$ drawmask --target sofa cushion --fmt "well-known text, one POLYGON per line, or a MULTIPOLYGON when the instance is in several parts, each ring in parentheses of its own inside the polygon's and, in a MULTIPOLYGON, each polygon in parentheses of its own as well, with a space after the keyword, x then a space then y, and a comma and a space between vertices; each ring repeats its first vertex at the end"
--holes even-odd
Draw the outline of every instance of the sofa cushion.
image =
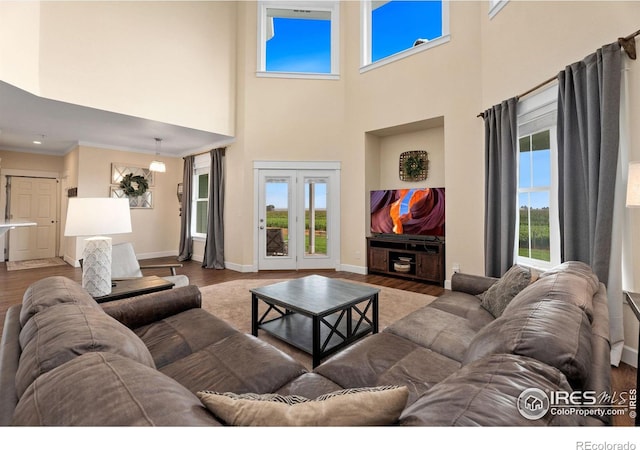
POLYGON ((584 418, 580 415, 553 415, 549 412, 539 419, 531 420, 519 412, 518 400, 525 390, 534 388, 547 392, 561 390, 571 392, 571 388, 560 371, 533 359, 515 355, 498 354, 486 357, 464 367, 428 391, 414 403, 406 408, 400 418, 400 425, 431 426, 485 426, 584 425, 584 418))
POLYGON ((531 283, 531 273, 528 268, 518 265, 514 265, 497 281, 485 291, 477 296, 481 299, 481 305, 496 318, 501 316, 504 310, 511 300, 521 291, 531 283))
POLYGON ((141 340, 129 329, 97 308, 72 304, 61 304, 42 311, 31 318, 20 333, 21 356, 16 378, 16 385, 18 396, 22 395, 27 387, 39 376, 82 354, 89 352, 107 352, 116 353, 150 367, 155 368, 151 355, 141 340))
POLYGON ((368 337, 348 347, 326 361, 315 369, 315 373, 319 374, 344 388, 350 388, 383 385, 405 385, 409 391, 409 404, 426 391, 461 367, 459 362, 403 338, 390 333, 380 333, 368 337))
POLYGON ((198 396, 211 412, 229 425, 248 426, 379 426, 395 424, 406 404, 407 396, 407 387, 393 386, 380 386, 378 387, 348 389, 325 394, 313 400, 298 395, 286 396, 278 394, 251 394, 220 393, 208 391, 197 392, 198 396))
POLYGON ((463 366, 491 354, 508 353, 530 357, 555 367, 564 373, 571 384, 577 388, 582 387, 591 367, 591 325, 585 313, 578 307, 560 300, 541 299, 537 302, 524 305, 497 319, 481 330, 473 340, 463 360, 463 366))
POLYGON ((559 271, 554 273, 546 273, 541 275, 540 279, 520 292, 509 304, 505 309, 504 314, 508 314, 527 304, 536 303, 541 299, 558 300, 572 304, 583 310, 591 321, 593 317, 593 296, 598 292, 599 284, 594 284, 593 279, 582 274, 571 271, 559 271))
POLYGON ((241 333, 226 322, 199 308, 193 308, 141 327, 134 330, 148 348, 154 360, 156 367, 160 368, 179 360, 229 336, 241 333))
POLYGON ((467 319, 436 308, 432 308, 428 305, 415 311, 400 319, 384 329, 383 333, 391 333, 411 341, 421 346, 432 350, 456 361, 462 361, 466 351, 477 331, 470 326, 467 319))
POLYGON ((18 403, 12 425, 37 426, 203 426, 219 425, 218 421, 206 410, 196 396, 179 384, 156 370, 128 358, 110 353, 94 352, 77 357, 41 376, 31 384, 18 403))
POLYGON ((542 278, 560 273, 569 273, 583 278, 589 283, 592 292, 596 292, 598 290, 599 280, 596 274, 594 273, 589 265, 583 262, 577 261, 567 261, 540 274, 539 277, 542 278))
POLYGON ((438 309, 463 318, 467 320, 467 325, 473 330, 477 331, 496 318, 481 305, 481 302, 477 296, 461 292, 451 291, 447 291, 427 306, 438 309))
POLYGON ((170 364, 163 366, 160 370, 193 392, 208 390, 221 392, 254 393, 269 393, 274 392, 293 379, 306 372, 305 367, 285 353, 251 335, 236 332, 230 336, 170 364))
POLYGON ((58 276, 44 278, 33 283, 28 287, 23 296, 22 309, 20 315, 20 323, 23 327, 32 316, 52 306, 60 304, 72 304, 90 306, 100 310, 100 307, 86 290, 84 290, 80 284, 65 277, 58 276))

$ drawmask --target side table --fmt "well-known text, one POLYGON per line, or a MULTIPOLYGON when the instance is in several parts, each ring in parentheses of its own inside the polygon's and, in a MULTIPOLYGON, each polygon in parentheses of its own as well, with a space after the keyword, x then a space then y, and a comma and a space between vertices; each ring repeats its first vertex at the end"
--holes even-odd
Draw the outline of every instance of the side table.
MULTIPOLYGON (((627 304, 628 304, 639 322, 640 322, 640 293, 625 292, 627 304)), ((636 371, 637 371, 636 378, 636 393, 640 387, 640 334, 639 332, 638 347, 638 351, 636 371)), ((640 427, 640 417, 636 414, 635 421, 635 425, 640 427)))
POLYGON ((114 280, 111 293, 103 296, 95 297, 96 302, 101 303, 130 297, 170 289, 175 285, 171 282, 163 278, 156 276, 145 276, 142 277, 114 280))

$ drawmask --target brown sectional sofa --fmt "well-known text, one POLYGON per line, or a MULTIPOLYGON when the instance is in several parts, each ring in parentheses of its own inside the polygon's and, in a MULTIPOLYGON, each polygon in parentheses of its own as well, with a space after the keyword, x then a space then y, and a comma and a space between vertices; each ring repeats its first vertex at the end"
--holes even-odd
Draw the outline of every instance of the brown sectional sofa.
POLYGON ((40 280, 26 290, 22 304, 8 309, 0 349, 0 425, 108 426, 113 425, 204 426, 222 424, 202 404, 195 393, 204 390, 223 392, 296 394, 311 398, 340 389, 386 385, 407 385, 410 397, 398 423, 402 425, 440 426, 463 425, 608 425, 608 416, 551 415, 530 421, 517 411, 518 396, 526 389, 611 392, 606 290, 585 264, 571 262, 545 273, 516 296, 498 319, 483 308, 477 296, 498 280, 455 273, 451 289, 432 303, 394 323, 380 333, 365 338, 332 357, 311 372, 283 352, 250 335, 239 332, 220 319, 202 309, 199 288, 191 286, 98 305, 77 283, 59 276, 40 280))

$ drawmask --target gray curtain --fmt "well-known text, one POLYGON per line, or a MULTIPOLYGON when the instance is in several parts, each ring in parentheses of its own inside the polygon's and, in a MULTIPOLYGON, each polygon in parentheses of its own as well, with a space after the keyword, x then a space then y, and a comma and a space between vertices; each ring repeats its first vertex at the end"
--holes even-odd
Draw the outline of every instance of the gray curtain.
POLYGON ((485 272, 487 276, 500 277, 513 265, 514 259, 517 198, 517 103, 518 99, 514 97, 494 106, 483 113, 485 128, 485 272))
POLYGON ((194 161, 195 156, 188 156, 184 158, 183 173, 183 191, 181 209, 181 229, 178 259, 180 261, 190 260, 192 256, 191 218, 192 206, 191 202, 193 189, 194 161))
POLYGON ((211 167, 209 179, 210 183, 209 190, 209 203, 208 214, 207 235, 203 258, 202 267, 206 268, 223 269, 224 267, 224 160, 225 148, 211 149, 211 167))
MULTIPOLYGON (((559 73, 558 134, 559 194, 561 246, 562 260, 578 260, 589 264, 600 280, 607 285, 611 351, 611 364, 619 365, 624 344, 622 284, 619 272, 621 265, 621 244, 617 238, 617 248, 612 237, 619 234, 619 229, 614 229, 614 218, 619 153, 620 131, 621 52, 618 42, 605 46, 559 73)), ((617 201, 624 201, 622 195, 617 201)))
POLYGON ((559 87, 558 120, 559 205, 562 261, 576 260, 588 263, 602 282, 607 283, 609 271, 616 172, 618 159, 621 64, 621 54, 619 44, 615 43, 603 47, 583 60, 569 66, 558 74, 559 87))

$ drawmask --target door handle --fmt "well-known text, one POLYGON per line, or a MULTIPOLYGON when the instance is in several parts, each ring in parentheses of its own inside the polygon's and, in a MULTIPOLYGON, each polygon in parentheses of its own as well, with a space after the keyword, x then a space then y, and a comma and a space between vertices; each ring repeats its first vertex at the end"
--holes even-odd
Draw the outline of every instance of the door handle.
POLYGON ((265 228, 262 224, 259 228, 260 230, 261 228, 261 230, 265 228))

